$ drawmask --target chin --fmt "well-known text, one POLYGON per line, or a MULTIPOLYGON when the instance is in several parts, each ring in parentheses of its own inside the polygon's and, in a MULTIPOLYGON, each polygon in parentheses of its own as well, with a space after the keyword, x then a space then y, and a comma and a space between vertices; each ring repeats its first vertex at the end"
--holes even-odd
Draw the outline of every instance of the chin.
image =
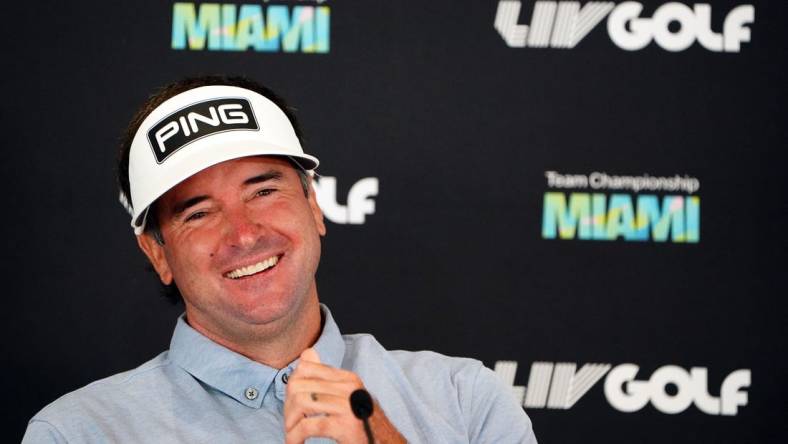
POLYGON ((248 323, 257 325, 269 323, 292 315, 299 308, 296 300, 288 297, 274 297, 268 295, 264 297, 255 297, 249 298, 241 304, 233 306, 231 310, 235 312, 238 316, 248 323))

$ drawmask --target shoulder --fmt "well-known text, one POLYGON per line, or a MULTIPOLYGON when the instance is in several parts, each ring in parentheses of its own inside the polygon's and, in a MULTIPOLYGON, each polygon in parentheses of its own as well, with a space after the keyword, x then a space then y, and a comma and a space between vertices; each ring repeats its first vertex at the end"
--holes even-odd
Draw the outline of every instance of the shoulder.
POLYGON ((393 365, 408 374, 420 375, 426 373, 442 379, 446 376, 450 379, 473 377, 485 366, 476 359, 449 356, 432 351, 425 350, 417 351, 395 350, 387 350, 370 334, 343 335, 346 346, 346 353, 356 360, 368 365, 378 362, 382 364, 393 365))
POLYGON ((144 400, 161 388, 159 384, 166 379, 166 370, 171 364, 166 351, 136 368, 95 381, 81 388, 60 397, 42 409, 30 420, 26 436, 34 432, 39 433, 43 431, 52 435, 71 435, 68 431, 94 428, 94 423, 123 414, 127 406, 144 400))
POLYGON ((383 375, 392 380, 405 384, 422 400, 439 405, 455 404, 460 411, 470 411, 471 405, 477 397, 476 392, 497 388, 492 385, 497 377, 493 372, 485 367, 481 361, 475 359, 449 356, 432 351, 387 350, 371 335, 367 334, 345 335, 347 352, 353 359, 356 370, 369 374, 376 375, 376 379, 383 375))

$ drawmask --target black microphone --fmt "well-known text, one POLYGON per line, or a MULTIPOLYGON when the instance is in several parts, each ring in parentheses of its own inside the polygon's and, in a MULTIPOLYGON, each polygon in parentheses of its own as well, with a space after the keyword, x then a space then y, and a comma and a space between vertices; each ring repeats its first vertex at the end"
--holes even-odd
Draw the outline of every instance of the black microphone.
POLYGON ((363 422, 368 444, 374 444, 374 440, 368 419, 373 414, 373 402, 369 393, 364 389, 358 389, 350 394, 350 402, 351 408, 355 416, 363 422))

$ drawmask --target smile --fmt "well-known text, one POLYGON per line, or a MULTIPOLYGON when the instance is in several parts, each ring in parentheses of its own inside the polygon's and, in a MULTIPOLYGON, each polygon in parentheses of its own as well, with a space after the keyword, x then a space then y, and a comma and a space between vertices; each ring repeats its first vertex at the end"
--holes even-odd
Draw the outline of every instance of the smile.
POLYGON ((239 279, 243 277, 250 276, 267 270, 275 266, 279 260, 279 256, 274 256, 261 262, 244 267, 233 270, 224 274, 225 277, 233 279, 239 279))

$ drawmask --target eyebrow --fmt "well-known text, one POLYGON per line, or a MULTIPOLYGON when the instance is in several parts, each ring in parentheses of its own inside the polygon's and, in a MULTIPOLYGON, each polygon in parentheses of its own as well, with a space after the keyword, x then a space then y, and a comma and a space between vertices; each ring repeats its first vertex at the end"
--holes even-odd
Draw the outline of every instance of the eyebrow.
POLYGON ((272 170, 264 173, 250 178, 244 181, 243 185, 251 185, 260 183, 265 182, 271 180, 278 181, 282 179, 283 175, 280 171, 272 170))
POLYGON ((172 208, 172 213, 173 217, 177 217, 190 207, 196 205, 205 200, 209 199, 209 195, 200 195, 175 203, 172 208))

